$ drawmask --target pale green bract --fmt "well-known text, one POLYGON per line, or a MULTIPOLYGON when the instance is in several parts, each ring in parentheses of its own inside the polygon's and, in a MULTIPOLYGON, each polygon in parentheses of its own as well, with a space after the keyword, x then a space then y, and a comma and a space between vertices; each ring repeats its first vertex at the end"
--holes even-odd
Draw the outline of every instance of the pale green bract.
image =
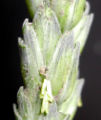
POLYGON ((19 37, 18 42, 21 59, 21 68, 22 76, 24 81, 25 87, 20 87, 17 95, 18 103, 18 108, 14 103, 14 111, 17 120, 73 120, 75 114, 78 107, 82 105, 81 96, 82 89, 84 84, 84 80, 79 78, 79 64, 80 54, 82 51, 86 42, 87 37, 89 33, 93 19, 93 14, 89 14, 90 8, 89 3, 84 0, 26 0, 28 7, 30 13, 33 19, 33 22, 29 22, 29 20, 25 18, 22 29, 23 29, 23 39, 19 37))

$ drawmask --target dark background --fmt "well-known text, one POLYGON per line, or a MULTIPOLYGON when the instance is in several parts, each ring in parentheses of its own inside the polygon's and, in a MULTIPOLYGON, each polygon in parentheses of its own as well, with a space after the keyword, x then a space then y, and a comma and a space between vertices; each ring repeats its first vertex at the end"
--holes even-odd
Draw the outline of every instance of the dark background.
MULTIPOLYGON (((1 36, 3 36, 1 40, 0 41, 1 54, 3 54, 2 60, 4 62, 2 71, 5 73, 0 75, 4 77, 2 78, 0 83, 2 88, 1 93, 4 96, 2 97, 3 103, 0 104, 3 105, 2 114, 4 115, 3 118, 5 120, 14 120, 14 117, 12 108, 12 104, 16 102, 16 94, 18 90, 19 87, 23 84, 20 71, 20 61, 18 49, 17 44, 17 38, 18 36, 22 36, 22 32, 21 30, 22 24, 25 18, 29 18, 26 5, 25 4, 24 0, 5 0, 2 5, 1 3, 2 10, 0 11, 1 15, 0 14, 1 18, 3 21, 0 26, 4 25, 3 26, 2 32, 1 36)), ((89 0, 91 4, 91 12, 95 13, 95 18, 93 24, 88 40, 83 53, 81 57, 80 65, 80 69, 81 77, 84 77, 86 81, 84 86, 82 98, 83 98, 83 107, 79 109, 76 115, 75 120, 101 120, 101 29, 100 31, 101 25, 101 1, 99 0, 89 0)), ((1 64, 2 66, 2 61, 1 64)))

